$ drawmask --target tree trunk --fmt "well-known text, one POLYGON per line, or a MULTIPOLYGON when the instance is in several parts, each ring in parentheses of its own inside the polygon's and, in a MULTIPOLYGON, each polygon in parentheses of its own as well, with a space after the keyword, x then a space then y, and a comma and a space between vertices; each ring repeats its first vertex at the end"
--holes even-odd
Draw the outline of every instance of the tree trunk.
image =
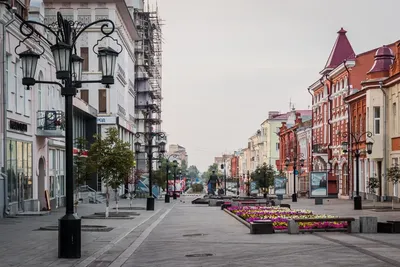
POLYGON ((114 189, 115 196, 116 206, 116 212, 118 215, 118 189, 114 189))
POLYGON ((130 195, 130 208, 132 208, 133 200, 133 192, 131 192, 130 195))
POLYGON ((106 206, 105 217, 108 218, 109 216, 109 203, 110 199, 108 185, 106 188, 106 206))
POLYGON ((77 187, 76 191, 76 195, 75 198, 76 198, 74 202, 75 212, 76 213, 77 213, 77 209, 79 198, 79 190, 77 187))

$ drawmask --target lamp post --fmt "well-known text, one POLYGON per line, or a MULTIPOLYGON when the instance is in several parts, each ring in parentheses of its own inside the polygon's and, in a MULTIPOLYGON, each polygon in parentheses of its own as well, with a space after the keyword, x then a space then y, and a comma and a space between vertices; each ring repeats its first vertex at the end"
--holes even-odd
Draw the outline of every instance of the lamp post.
POLYGON ((167 164, 166 169, 166 178, 167 176, 166 183, 166 188, 165 203, 170 203, 169 186, 168 182, 169 174, 170 161, 169 161, 171 156, 177 156, 173 154, 169 155, 166 159, 167 164))
MULTIPOLYGON (((296 179, 297 165, 298 155, 300 158, 299 160, 300 166, 301 167, 305 166, 304 165, 304 161, 303 157, 304 157, 303 153, 299 153, 299 154, 294 153, 293 155, 292 153, 293 165, 293 188, 294 192, 292 195, 292 202, 297 202, 297 198, 296 183, 296 179)), ((285 164, 287 168, 290 164, 291 160, 288 156, 288 158, 286 158, 285 163, 285 164)))
MULTIPOLYGON (((139 132, 135 134, 136 138, 139 138, 142 134, 147 142, 148 143, 144 145, 145 149, 145 153, 147 154, 147 159, 149 178, 149 195, 146 202, 146 210, 154 210, 155 200, 153 195, 152 186, 153 188, 152 179, 152 169, 153 157, 153 153, 161 153, 161 154, 165 153, 165 144, 166 144, 164 140, 159 141, 157 145, 153 145, 153 138, 156 137, 165 138, 165 134, 161 132, 156 132, 148 131, 150 132, 141 133, 139 132), (153 148, 158 148, 158 151, 153 151, 153 148)), ((137 141, 135 144, 135 150, 137 154, 141 153, 141 143, 137 141)))
POLYGON ((115 27, 114 23, 108 19, 102 19, 86 25, 79 22, 69 21, 63 18, 59 11, 57 14, 57 22, 51 25, 45 25, 36 21, 23 21, 20 26, 20 33, 24 35, 25 39, 19 43, 15 50, 21 59, 22 71, 23 74, 22 83, 29 91, 32 86, 39 83, 46 84, 53 84, 61 87, 61 93, 65 98, 65 124, 66 134, 65 139, 66 159, 66 213, 59 221, 58 258, 81 258, 81 220, 78 215, 74 212, 74 198, 73 194, 74 186, 73 163, 73 98, 77 92, 77 88, 81 88, 82 83, 100 83, 109 87, 110 84, 114 84, 114 73, 117 55, 122 52, 122 47, 117 40, 111 37, 115 27), (79 37, 84 31, 93 26, 102 23, 101 29, 103 36, 92 49, 98 56, 102 73, 102 80, 82 81, 82 64, 84 60, 76 54, 76 44, 79 37), (49 45, 53 56, 56 70, 56 79, 61 80, 63 82, 35 80, 36 71, 39 58, 45 53, 46 49, 41 45, 42 41, 49 45), (97 52, 95 49, 102 40, 107 37, 111 39, 121 48, 119 52, 109 47, 98 47, 97 52), (54 43, 35 30, 34 26, 41 26, 47 31, 48 35, 54 35, 54 43), (22 44, 27 47, 26 43, 24 42, 31 38, 37 45, 22 52, 18 52, 22 44))
MULTIPOLYGON (((369 138, 372 137, 372 133, 368 131, 361 133, 358 134, 350 132, 349 134, 351 137, 351 142, 352 146, 353 147, 349 148, 349 144, 346 142, 342 142, 342 149, 344 153, 353 152, 356 160, 356 196, 352 199, 354 199, 354 210, 362 210, 362 199, 360 195, 359 194, 359 160, 362 153, 361 149, 360 151, 360 146, 364 140, 361 140, 363 136, 365 136, 369 138)), ((372 153, 373 142, 369 141, 365 143, 366 145, 366 150, 368 154, 372 153)), ((343 138, 347 138, 348 134, 346 133, 342 133, 344 134, 341 134, 343 138)))
POLYGON ((251 184, 250 181, 250 173, 248 169, 247 174, 248 188, 247 196, 250 197, 251 194, 250 193, 251 190, 250 189, 251 184))
POLYGON ((178 164, 177 160, 174 160, 173 163, 174 180, 174 184, 173 199, 177 199, 176 192, 176 175, 178 164))
POLYGON ((224 194, 226 197, 226 169, 225 158, 224 160, 224 164, 221 164, 220 168, 221 166, 221 169, 225 170, 224 171, 224 194))

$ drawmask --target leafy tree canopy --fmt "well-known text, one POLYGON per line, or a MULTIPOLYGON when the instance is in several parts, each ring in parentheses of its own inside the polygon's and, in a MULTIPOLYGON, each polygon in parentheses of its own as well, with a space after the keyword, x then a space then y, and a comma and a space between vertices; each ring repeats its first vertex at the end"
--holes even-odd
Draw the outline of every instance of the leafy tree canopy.
POLYGON ((200 173, 196 166, 195 165, 191 165, 188 169, 187 172, 187 176, 190 178, 194 179, 199 177, 199 173, 200 173))
POLYGON ((268 165, 265 163, 262 165, 257 167, 255 171, 251 173, 251 177, 256 183, 259 188, 263 188, 266 192, 269 190, 266 190, 274 185, 274 178, 276 174, 276 173, 273 166, 272 165, 268 165))
POLYGON ((131 175, 132 169, 134 166, 134 155, 129 143, 122 141, 119 137, 117 128, 108 128, 106 131, 106 136, 103 140, 100 135, 95 135, 95 141, 92 145, 89 151, 89 157, 91 162, 96 168, 100 177, 105 184, 115 190, 125 182, 131 175))
POLYGON ((84 151, 88 149, 88 144, 87 140, 81 137, 75 139, 75 146, 78 150, 78 154, 74 156, 74 172, 75 184, 77 188, 82 185, 83 185, 89 180, 91 175, 95 172, 95 168, 94 167, 90 162, 89 158, 84 156, 83 155, 84 151))

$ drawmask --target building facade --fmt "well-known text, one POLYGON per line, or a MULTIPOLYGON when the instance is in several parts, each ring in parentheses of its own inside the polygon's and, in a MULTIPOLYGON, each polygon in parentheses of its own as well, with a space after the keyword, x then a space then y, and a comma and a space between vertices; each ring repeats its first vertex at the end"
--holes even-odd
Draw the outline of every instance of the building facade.
POLYGON ((280 171, 284 173, 287 179, 286 187, 286 191, 289 196, 295 193, 294 188, 294 181, 296 184, 296 193, 299 193, 307 191, 306 184, 307 186, 308 173, 306 164, 308 153, 304 153, 307 149, 307 134, 304 138, 302 131, 309 127, 310 122, 304 124, 302 120, 310 120, 309 115, 312 111, 302 111, 303 114, 294 110, 292 110, 288 116, 287 121, 281 123, 279 134, 279 144, 280 142, 279 159, 275 164, 281 167, 280 171), (304 162, 304 166, 300 165, 302 159, 304 162), (294 171, 294 167, 297 169, 296 174, 294 171), (287 161, 289 164, 285 165, 287 161))

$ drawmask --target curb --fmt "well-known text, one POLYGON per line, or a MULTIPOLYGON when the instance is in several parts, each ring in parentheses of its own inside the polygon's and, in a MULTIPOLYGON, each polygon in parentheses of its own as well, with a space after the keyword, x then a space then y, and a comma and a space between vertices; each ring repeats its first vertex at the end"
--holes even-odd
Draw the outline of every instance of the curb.
POLYGON ((250 223, 249 223, 235 214, 226 209, 224 209, 225 212, 237 220, 250 229, 250 223))

